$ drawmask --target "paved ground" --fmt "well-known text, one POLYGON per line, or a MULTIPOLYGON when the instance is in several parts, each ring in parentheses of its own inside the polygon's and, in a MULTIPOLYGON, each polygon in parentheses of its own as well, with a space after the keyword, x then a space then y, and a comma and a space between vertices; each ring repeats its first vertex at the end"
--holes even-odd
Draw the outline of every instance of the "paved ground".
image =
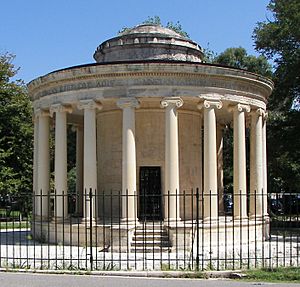
POLYGON ((216 280, 208 279, 210 280, 194 279, 169 279, 147 278, 138 278, 116 277, 85 275, 62 275, 54 274, 56 275, 48 274, 12 273, 0 272, 0 286, 7 287, 45 287, 43 286, 52 287, 80 287, 84 286, 89 287, 105 287, 107 286, 112 287, 116 286, 129 287, 148 287, 152 286, 173 287, 197 287, 235 287, 239 286, 244 287, 262 286, 279 287, 300 287, 300 284, 284 283, 274 283, 252 282, 246 282, 227 280, 216 280))
MULTIPOLYGON (((29 239, 30 231, 26 229, 18 230, 0 230, 0 267, 10 267, 17 268, 59 270, 64 269, 77 270, 90 268, 90 257, 91 251, 93 256, 93 270, 160 270, 162 266, 172 270, 186 270, 190 267, 195 267, 196 247, 193 253, 187 250, 177 252, 149 253, 120 253, 110 250, 103 252, 98 247, 88 248, 81 246, 75 246, 51 245, 44 243, 40 243, 29 239)), ((237 269, 265 266, 300 266, 300 245, 299 236, 283 237, 280 235, 272 236, 272 240, 254 244, 237 246, 229 245, 222 245, 218 248, 201 248, 199 256, 200 269, 224 270, 237 269)))

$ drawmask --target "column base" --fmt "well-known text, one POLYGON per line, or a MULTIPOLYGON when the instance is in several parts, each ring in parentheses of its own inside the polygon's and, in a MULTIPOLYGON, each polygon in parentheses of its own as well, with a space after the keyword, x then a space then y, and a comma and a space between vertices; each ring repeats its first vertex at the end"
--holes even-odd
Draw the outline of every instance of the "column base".
POLYGON ((122 226, 126 225, 131 226, 135 226, 140 225, 138 218, 121 218, 120 223, 122 226))
POLYGON ((52 219, 52 217, 41 215, 43 216, 39 215, 35 215, 33 219, 35 222, 50 222, 52 219))
POLYGON ((88 226, 93 226, 97 225, 97 221, 96 218, 92 218, 92 219, 86 217, 82 217, 84 218, 81 218, 81 224, 84 224, 88 226))
POLYGON ((236 221, 242 221, 249 220, 249 217, 246 215, 242 215, 244 216, 236 215, 238 216, 233 216, 233 219, 236 221))
POLYGON ((175 226, 181 224, 181 222, 182 222, 180 217, 176 218, 165 218, 164 221, 164 225, 167 226, 172 226, 170 227, 175 226))
POLYGON ((214 223, 218 221, 219 219, 219 217, 217 216, 215 217, 204 217, 202 221, 204 224, 214 223))
POLYGON ((56 216, 58 217, 52 217, 51 220, 52 223, 62 223, 69 222, 70 218, 70 216, 68 215, 64 217, 56 216))
POLYGON ((249 217, 250 220, 255 221, 262 221, 269 218, 269 216, 267 216, 260 214, 250 214, 249 217))

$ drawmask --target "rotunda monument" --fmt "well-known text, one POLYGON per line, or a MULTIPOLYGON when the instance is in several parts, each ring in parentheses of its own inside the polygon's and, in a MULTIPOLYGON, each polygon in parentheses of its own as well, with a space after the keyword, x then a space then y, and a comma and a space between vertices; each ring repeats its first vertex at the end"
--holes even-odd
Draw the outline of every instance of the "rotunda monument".
POLYGON ((225 237, 229 240, 249 242, 268 237, 266 138, 266 102, 274 86, 268 78, 242 70, 203 63, 203 50, 196 43, 169 29, 154 25, 140 25, 98 45, 94 55, 95 63, 72 67, 52 72, 29 83, 28 88, 34 107, 34 231, 35 237, 44 237, 55 244, 63 239, 71 244, 84 244, 83 234, 88 226, 94 230, 93 241, 125 252, 132 243, 136 229, 145 227, 145 222, 152 222, 165 229, 168 234, 171 248, 181 249, 185 237, 185 244, 191 246, 195 244, 194 235, 200 231, 203 245, 210 237, 210 244, 221 244, 225 237), (223 195, 223 165, 222 148, 224 127, 233 126, 234 142, 233 163, 233 214, 225 217, 221 199, 223 195), (78 216, 76 220, 68 214, 67 157, 67 125, 72 125, 76 130, 76 211, 78 216), (51 212, 49 137, 50 125, 55 131, 54 172, 55 198, 53 211, 51 212), (246 130, 250 131, 250 150, 246 149, 246 130), (245 169, 249 159, 250 173, 245 169), (200 221, 195 230, 196 216, 200 221), (251 230, 264 226, 254 233, 251 230), (54 237, 54 225, 57 232, 54 237), (119 240, 111 241, 116 236, 119 240))

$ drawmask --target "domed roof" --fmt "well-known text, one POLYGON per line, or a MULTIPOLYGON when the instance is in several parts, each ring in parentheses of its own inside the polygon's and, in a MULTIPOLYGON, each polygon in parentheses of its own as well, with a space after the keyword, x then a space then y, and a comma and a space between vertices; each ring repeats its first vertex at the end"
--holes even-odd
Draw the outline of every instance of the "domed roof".
POLYGON ((186 38, 172 30, 158 25, 142 24, 131 29, 127 29, 117 37, 108 40, 99 45, 94 54, 94 59, 99 63, 109 62, 153 60, 165 60, 191 62, 202 62, 203 56, 202 50, 199 45, 187 38, 186 38))
POLYGON ((175 31, 168 28, 163 27, 159 25, 149 24, 142 24, 130 29, 125 29, 125 31, 121 32, 120 35, 137 34, 143 33, 143 34, 147 33, 148 34, 159 34, 166 35, 170 37, 173 37, 184 38, 183 36, 178 33, 175 32, 175 31))

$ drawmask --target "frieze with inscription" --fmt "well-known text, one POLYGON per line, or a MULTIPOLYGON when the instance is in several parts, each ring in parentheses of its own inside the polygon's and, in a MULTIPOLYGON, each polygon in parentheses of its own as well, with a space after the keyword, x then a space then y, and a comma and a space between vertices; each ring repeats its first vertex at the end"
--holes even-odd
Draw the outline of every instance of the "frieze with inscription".
POLYGON ((235 91, 238 93, 249 93, 249 96, 258 98, 264 101, 264 96, 266 93, 266 89, 262 85, 261 87, 243 79, 235 79, 218 76, 207 75, 192 75, 188 74, 176 75, 172 77, 170 75, 166 76, 156 76, 155 77, 153 72, 150 78, 146 73, 144 76, 134 77, 121 77, 102 79, 97 78, 87 79, 83 81, 78 81, 75 77, 73 82, 69 81, 68 83, 64 82, 61 85, 59 81, 49 85, 50 87, 45 86, 38 92, 34 93, 34 99, 36 100, 46 96, 68 92, 72 91, 85 90, 97 88, 101 89, 104 88, 112 88, 117 87, 132 88, 140 86, 169 86, 182 87, 217 88, 231 91, 235 91))

